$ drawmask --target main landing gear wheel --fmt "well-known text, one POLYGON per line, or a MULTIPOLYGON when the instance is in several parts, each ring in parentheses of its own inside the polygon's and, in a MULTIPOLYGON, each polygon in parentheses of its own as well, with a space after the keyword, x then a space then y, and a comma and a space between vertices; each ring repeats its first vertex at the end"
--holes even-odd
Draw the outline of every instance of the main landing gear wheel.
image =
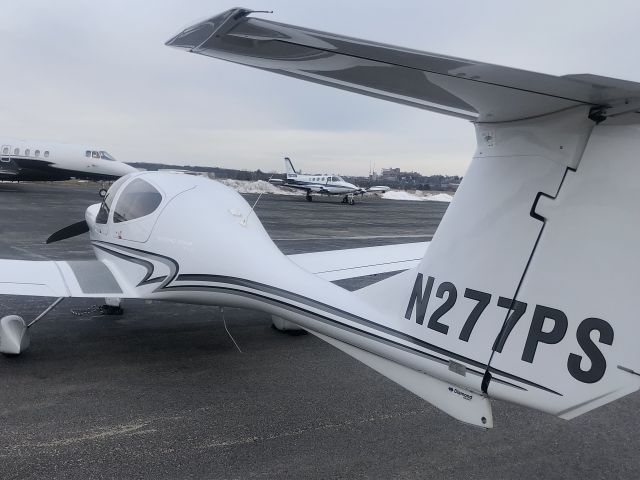
POLYGON ((8 356, 13 356, 18 355, 29 347, 30 343, 30 336, 25 322, 22 317, 15 315, 9 315, 0 319, 0 352, 8 356))
POLYGON ((342 201, 343 204, 355 205, 355 200, 353 195, 345 195, 342 201))
POLYGON ((27 324, 22 317, 15 315, 9 315, 0 319, 0 353, 10 356, 18 355, 28 349, 30 342, 30 335, 29 328, 43 318, 59 304, 64 298, 61 297, 56 300, 36 318, 27 324))
POLYGON ((307 333, 307 331, 295 324, 275 315, 272 315, 272 328, 284 333, 292 335, 303 335, 307 333))
POLYGON ((310 202, 312 201, 312 197, 310 193, 307 193, 306 198, 307 201, 310 202))

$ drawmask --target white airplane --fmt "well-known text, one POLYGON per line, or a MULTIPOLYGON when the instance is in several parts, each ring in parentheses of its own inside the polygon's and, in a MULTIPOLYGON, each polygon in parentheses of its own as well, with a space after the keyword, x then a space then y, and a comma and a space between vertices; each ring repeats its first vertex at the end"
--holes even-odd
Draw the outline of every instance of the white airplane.
POLYGON ((389 187, 383 186, 376 186, 366 189, 357 186, 344 180, 340 176, 333 174, 303 174, 295 169, 289 157, 285 157, 284 161, 285 163, 286 178, 284 180, 280 179, 271 179, 270 182, 277 185, 302 190, 306 192, 306 201, 312 201, 312 194, 327 195, 343 195, 342 203, 353 205, 355 201, 354 197, 358 195, 363 195, 369 193, 383 193, 389 190, 389 187))
POLYGON ((72 178, 89 180, 106 181, 115 180, 126 174, 137 171, 134 167, 118 161, 104 150, 78 145, 32 140, 24 140, 4 137, 0 137, 0 180, 23 181, 52 181, 67 180, 72 178))
POLYGON ((491 399, 513 402, 569 419, 640 389, 637 308, 640 226, 637 220, 640 191, 635 184, 640 172, 640 83, 588 75, 558 77, 396 47, 250 17, 250 10, 234 9, 186 29, 167 43, 179 48, 469 120, 477 131, 477 152, 429 247, 398 245, 287 257, 277 249, 243 197, 214 181, 176 173, 133 173, 114 183, 102 205, 89 206, 85 221, 51 236, 54 241, 88 228, 96 259, 82 262, 0 260, 0 293, 57 297, 52 306, 28 324, 16 314, 0 320, 0 352, 18 354, 28 346, 31 327, 65 297, 143 298, 256 309, 312 332, 463 422, 488 428, 493 425, 491 399), (374 273, 388 268, 406 271, 352 293, 327 280, 374 273), (198 214, 206 205, 207 222, 198 214), (616 192, 612 195, 596 195, 598 191, 616 192))

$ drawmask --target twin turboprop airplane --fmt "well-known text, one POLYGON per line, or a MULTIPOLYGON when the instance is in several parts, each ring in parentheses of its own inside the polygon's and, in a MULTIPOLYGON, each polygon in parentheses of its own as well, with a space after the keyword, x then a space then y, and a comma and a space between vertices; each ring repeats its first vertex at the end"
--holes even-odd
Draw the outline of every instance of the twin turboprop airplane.
POLYGON ((115 180, 129 173, 137 171, 134 167, 118 161, 104 150, 78 145, 9 138, 0 138, 0 180, 23 181, 54 181, 67 180, 72 178, 81 179, 103 181, 115 180))
MULTIPOLYGON (((133 173, 114 183, 102 204, 88 207, 85 222, 97 259, 65 262, 0 261, 0 293, 57 297, 53 306, 66 297, 119 297, 254 308, 306 329, 462 421, 485 427, 493 426, 491 398, 509 401, 569 419, 640 389, 637 308, 640 230, 637 219, 640 191, 635 184, 640 172, 640 84, 590 75, 558 77, 396 47, 250 17, 250 10, 234 9, 186 29, 168 42, 170 46, 472 121, 477 133, 478 150, 429 247, 399 245, 287 257, 278 250, 241 196, 215 181, 176 173, 133 173), (373 273, 386 268, 405 271, 353 293, 327 281, 373 273), (206 222, 198 214, 206 204, 206 222), (606 196, 594 195, 598 191, 617 192, 606 196)), ((27 347, 30 327, 49 310, 28 324, 15 314, 0 320, 0 352, 18 354, 27 347)), ((72 228, 53 237, 57 239, 75 233, 72 228)))
POLYGON ((334 174, 303 174, 296 171, 289 157, 285 157, 285 163, 286 179, 271 179, 269 182, 282 186, 306 191, 306 201, 312 201, 312 194, 329 195, 343 195, 342 203, 353 205, 355 201, 354 197, 358 195, 363 195, 369 193, 383 193, 389 190, 389 187, 383 186, 375 186, 367 189, 361 188, 342 179, 341 177, 334 174))

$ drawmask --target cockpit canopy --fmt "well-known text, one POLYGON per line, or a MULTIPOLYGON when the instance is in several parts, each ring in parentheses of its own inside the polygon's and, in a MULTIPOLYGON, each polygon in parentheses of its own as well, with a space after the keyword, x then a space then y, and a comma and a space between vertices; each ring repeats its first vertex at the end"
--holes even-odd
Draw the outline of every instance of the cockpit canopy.
POLYGON ((92 158, 105 160, 110 161, 116 161, 116 159, 107 152, 105 151, 98 151, 86 150, 85 155, 88 158, 92 158))
MULTIPOLYGON (((162 195, 154 186, 142 179, 136 178, 126 185, 119 197, 114 210, 113 219, 113 223, 121 223, 137 219, 151 214, 159 207, 162 201, 162 195)), ((96 218, 96 223, 101 224, 106 224, 116 195, 128 178, 123 177, 112 185, 104 199, 99 212, 96 218)))

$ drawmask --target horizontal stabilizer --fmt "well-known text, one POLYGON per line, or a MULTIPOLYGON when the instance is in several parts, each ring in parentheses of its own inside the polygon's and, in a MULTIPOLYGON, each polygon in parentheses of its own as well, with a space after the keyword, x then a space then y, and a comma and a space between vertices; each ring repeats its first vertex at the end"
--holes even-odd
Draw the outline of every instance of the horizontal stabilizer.
POLYGON ((493 428, 493 423, 491 405, 489 399, 484 395, 469 391, 452 384, 436 379, 425 374, 335 339, 311 331, 318 337, 377 371, 388 378, 455 418, 466 423, 486 428, 493 428))
POLYGON ((543 115, 582 105, 606 107, 640 95, 640 84, 582 75, 561 77, 537 73, 405 48, 249 17, 250 10, 235 8, 188 28, 168 41, 167 45, 197 53, 399 103, 481 122, 507 121, 543 115))

